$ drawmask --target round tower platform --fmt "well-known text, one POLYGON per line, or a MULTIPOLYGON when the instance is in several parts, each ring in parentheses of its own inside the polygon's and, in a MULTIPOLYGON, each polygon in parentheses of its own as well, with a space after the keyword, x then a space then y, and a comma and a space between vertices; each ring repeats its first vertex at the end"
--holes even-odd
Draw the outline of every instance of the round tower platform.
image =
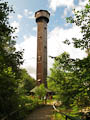
POLYGON ((48 24, 49 20, 50 14, 47 10, 40 10, 35 13, 36 22, 37 22, 41 19, 45 19, 47 22, 48 24))

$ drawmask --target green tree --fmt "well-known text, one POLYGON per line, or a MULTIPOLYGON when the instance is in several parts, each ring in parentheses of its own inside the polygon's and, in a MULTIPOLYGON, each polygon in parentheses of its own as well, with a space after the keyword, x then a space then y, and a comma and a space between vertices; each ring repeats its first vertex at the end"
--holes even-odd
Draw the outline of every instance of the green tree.
POLYGON ((35 79, 30 76, 25 69, 21 69, 21 75, 20 76, 21 81, 19 86, 19 90, 21 90, 19 91, 21 93, 23 92, 24 94, 26 93, 26 94, 29 94, 31 89, 32 90, 35 86, 36 85, 36 82, 35 79), (21 92, 20 91, 21 91, 21 92))
POLYGON ((90 92, 89 94, 90 90, 90 56, 87 56, 87 57, 81 60, 79 60, 76 62, 76 66, 77 68, 75 72, 74 70, 74 74, 78 79, 79 86, 78 90, 78 94, 76 96, 76 100, 78 101, 75 101, 77 105, 78 104, 80 106, 84 107, 89 105, 90 101, 90 92))
POLYGON ((45 84, 42 84, 36 88, 35 92, 36 96, 37 96, 41 99, 45 99, 44 98, 46 95, 46 89, 44 85, 45 84))
POLYGON ((15 43, 16 43, 14 39, 16 38, 11 36, 13 35, 12 34, 15 30, 11 27, 9 23, 8 16, 12 11, 13 13, 13 11, 12 7, 9 7, 7 2, 4 2, 0 1, 0 118, 10 113, 11 112, 16 111, 14 110, 18 109, 20 103, 19 102, 19 94, 17 90, 19 83, 20 70, 20 66, 23 62, 23 57, 22 59, 23 52, 21 51, 17 51, 16 53, 15 43))
MULTIPOLYGON (((77 26, 81 29, 82 37, 81 39, 76 38, 72 38, 73 42, 72 42, 76 48, 81 48, 82 50, 85 49, 88 51, 90 51, 90 13, 89 15, 90 11, 90 0, 88 0, 88 4, 85 5, 84 9, 83 9, 79 11, 78 11, 74 9, 74 17, 75 18, 71 17, 66 18, 67 22, 70 23, 76 24, 76 26, 77 26)), ((64 42, 69 44, 70 42, 67 40, 64 42)))
POLYGON ((53 65, 53 68, 51 68, 51 74, 49 78, 49 81, 51 85, 50 88, 54 88, 56 90, 54 90, 55 92, 58 96, 58 100, 61 101, 62 105, 64 105, 66 108, 69 107, 73 106, 84 107, 88 106, 90 102, 90 73, 89 75, 90 71, 90 56, 88 56, 88 57, 81 60, 77 59, 75 60, 70 58, 69 54, 65 53, 64 53, 59 56, 55 58, 55 61, 53 65), (54 84, 51 84, 52 83, 54 84))
MULTIPOLYGON (((76 24, 76 26, 80 27, 82 35, 82 38, 80 39, 76 38, 72 38, 72 40, 75 48, 80 48, 81 50, 85 50, 87 53, 87 57, 82 59, 83 60, 77 59, 71 59, 69 55, 70 54, 65 53, 55 58, 55 60, 52 70, 51 68, 51 73, 50 77, 54 79, 51 80, 54 80, 56 86, 56 90, 59 97, 59 99, 62 103, 63 104, 67 107, 68 106, 73 106, 84 107, 89 106, 90 102, 90 0, 89 0, 84 9, 80 11, 78 11, 74 10, 74 19, 73 17, 69 17, 67 18, 67 22, 71 23, 76 24)), ((64 43, 69 44, 67 45, 71 44, 69 40, 65 40, 64 43)))
MULTIPOLYGON (((90 0, 88 0, 88 4, 85 5, 84 9, 83 9, 79 11, 74 10, 74 16, 75 14, 74 18, 70 17, 67 18, 67 22, 75 24, 81 29, 82 38, 80 39, 76 38, 72 38, 73 42, 72 43, 73 43, 75 48, 80 48, 81 50, 85 50, 87 53, 87 57, 81 60, 79 59, 75 61, 75 65, 76 69, 74 72, 74 74, 76 77, 77 79, 78 77, 79 85, 79 91, 77 95, 77 98, 75 99, 78 99, 76 103, 78 104, 80 100, 82 106, 88 106, 89 102, 90 103, 89 99, 90 95, 89 96, 90 86, 90 73, 89 75, 90 71, 90 0)), ((66 41, 63 42, 67 43, 70 43, 67 39, 66 41)))
POLYGON ((70 105, 73 101, 73 99, 75 95, 74 93, 76 89, 73 90, 72 87, 74 83, 73 73, 72 69, 74 69, 74 67, 72 67, 72 66, 74 62, 74 61, 72 58, 71 60, 69 54, 65 52, 66 53, 64 53, 59 56, 55 58, 55 61, 53 65, 53 68, 51 68, 51 74, 49 80, 50 81, 52 82, 50 83, 54 82, 54 84, 53 84, 55 87, 55 91, 58 96, 58 100, 62 102, 61 103, 67 107, 71 106, 70 105))

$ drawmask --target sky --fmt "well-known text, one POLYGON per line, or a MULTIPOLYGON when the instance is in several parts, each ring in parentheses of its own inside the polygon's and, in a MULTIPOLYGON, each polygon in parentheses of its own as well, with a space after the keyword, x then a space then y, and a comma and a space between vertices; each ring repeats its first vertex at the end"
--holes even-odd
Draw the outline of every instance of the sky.
POLYGON ((68 39, 72 42, 72 38, 76 37, 77 38, 81 38, 82 36, 80 32, 80 28, 77 27, 77 26, 66 23, 66 17, 73 16, 73 10, 74 8, 78 10, 79 10, 83 9, 88 0, 7 0, 9 4, 9 5, 13 5, 13 9, 16 12, 9 15, 9 19, 11 26, 16 27, 18 27, 17 28, 14 34, 18 36, 16 40, 16 46, 17 50, 21 50, 24 49, 24 63, 22 67, 25 68, 32 77, 36 78, 36 66, 37 40, 37 25, 35 21, 35 17, 34 16, 36 11, 41 10, 48 10, 50 13, 50 20, 48 24, 48 37, 47 41, 48 41, 47 45, 48 51, 48 73, 49 75, 50 71, 49 69, 52 67, 53 61, 49 56, 57 56, 61 54, 65 51, 69 53, 71 58, 79 58, 81 59, 86 56, 85 52, 80 50, 73 47, 73 45, 68 46, 63 43, 64 40, 68 39))

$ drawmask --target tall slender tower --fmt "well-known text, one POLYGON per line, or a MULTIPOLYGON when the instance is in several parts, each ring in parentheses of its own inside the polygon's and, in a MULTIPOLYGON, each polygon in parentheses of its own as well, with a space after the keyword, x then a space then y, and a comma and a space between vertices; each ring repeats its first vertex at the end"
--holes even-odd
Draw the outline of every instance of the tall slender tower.
POLYGON ((47 87, 47 83, 46 79, 47 75, 47 24, 49 21, 50 13, 48 11, 44 10, 40 10, 36 12, 35 15, 36 20, 37 24, 37 83, 38 85, 42 83, 44 83, 45 87, 47 87))

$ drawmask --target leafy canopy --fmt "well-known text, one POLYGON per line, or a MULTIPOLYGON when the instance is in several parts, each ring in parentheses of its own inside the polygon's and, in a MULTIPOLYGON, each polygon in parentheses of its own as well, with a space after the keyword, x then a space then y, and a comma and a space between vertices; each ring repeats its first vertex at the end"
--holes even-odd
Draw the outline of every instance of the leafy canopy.
MULTIPOLYGON (((90 100, 90 0, 89 0, 84 9, 80 11, 78 11, 74 10, 74 18, 72 17, 68 17, 66 22, 74 24, 79 27, 80 27, 81 31, 82 37, 81 39, 76 38, 72 38, 73 42, 71 43, 75 45, 74 46, 75 48, 79 48, 83 50, 86 50, 87 54, 87 57, 82 59, 83 60, 77 59, 71 59, 69 54, 65 52, 59 56, 55 57, 55 62, 54 60, 53 68, 51 68, 51 74, 49 78, 50 83, 52 82, 52 84, 50 85, 54 85, 53 89, 54 88, 56 92, 56 93, 58 96, 58 98, 65 107, 79 106, 77 107, 82 108, 88 106, 89 106, 90 100)), ((69 40, 67 40, 63 42, 67 44, 71 44, 69 40)), ((51 87, 53 86, 49 86, 51 87)))

